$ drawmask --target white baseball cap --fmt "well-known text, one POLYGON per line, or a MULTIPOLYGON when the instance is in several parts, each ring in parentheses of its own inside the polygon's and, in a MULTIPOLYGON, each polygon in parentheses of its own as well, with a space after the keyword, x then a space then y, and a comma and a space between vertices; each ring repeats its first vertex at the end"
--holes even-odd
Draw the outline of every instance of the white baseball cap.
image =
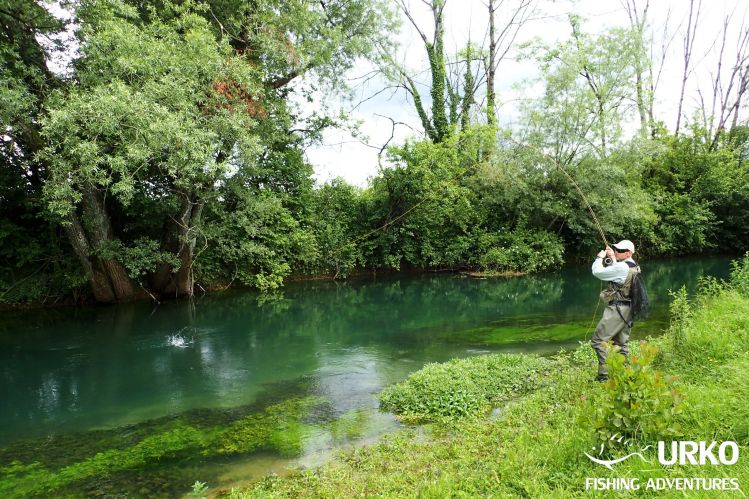
POLYGON ((633 243, 629 240, 623 240, 613 245, 614 249, 624 250, 628 250, 632 252, 633 253, 635 252, 635 248, 633 243))

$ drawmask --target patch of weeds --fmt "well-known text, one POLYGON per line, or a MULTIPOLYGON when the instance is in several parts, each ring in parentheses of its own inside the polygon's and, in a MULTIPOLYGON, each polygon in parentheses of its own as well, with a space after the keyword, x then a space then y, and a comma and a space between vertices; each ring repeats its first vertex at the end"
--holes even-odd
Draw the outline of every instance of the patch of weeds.
POLYGON ((602 400, 597 401, 595 411, 597 418, 595 427, 596 439, 602 453, 610 453, 621 448, 632 441, 653 441, 679 436, 680 431, 674 420, 682 409, 682 394, 673 386, 675 378, 664 375, 651 367, 658 350, 645 342, 640 342, 639 354, 633 354, 627 359, 615 349, 610 350, 607 359, 610 380, 604 385, 605 394, 602 400))
POLYGON ((503 354, 479 356, 467 359, 456 359, 443 364, 431 363, 411 375, 403 382, 387 388, 380 394, 380 410, 396 413, 403 421, 411 423, 435 421, 441 418, 463 417, 481 414, 501 403, 540 387, 546 379, 545 375, 555 363, 551 360, 533 355, 513 355, 503 354))

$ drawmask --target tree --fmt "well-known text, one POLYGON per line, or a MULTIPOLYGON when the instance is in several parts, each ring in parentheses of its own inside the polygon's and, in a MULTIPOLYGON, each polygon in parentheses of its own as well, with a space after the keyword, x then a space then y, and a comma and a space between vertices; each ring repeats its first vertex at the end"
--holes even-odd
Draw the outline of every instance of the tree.
MULTIPOLYGON (((80 20, 81 57, 76 64, 77 85, 56 96, 43 130, 49 143, 44 158, 55 166, 45 190, 50 210, 63 222, 99 302, 133 299, 141 292, 124 265, 130 254, 148 258, 138 265, 149 278, 138 283, 163 295, 192 295, 194 282, 194 260, 198 243, 211 246, 203 221, 206 205, 225 201, 222 186, 235 176, 244 182, 233 187, 276 194, 282 202, 301 187, 310 186, 309 167, 298 161, 284 162, 278 158, 294 156, 300 144, 292 131, 294 120, 287 105, 291 81, 312 71, 320 82, 339 86, 342 74, 356 56, 367 55, 389 21, 384 4, 366 2, 262 2, 252 7, 207 2, 163 3, 154 8, 138 2, 135 8, 121 1, 83 1, 77 12, 80 20), (135 218, 144 213, 149 215, 148 223, 135 218), (287 165, 297 170, 286 172, 287 165)), ((313 135, 332 121, 320 118, 308 129, 313 135)), ((213 215, 226 211, 211 209, 213 215)))
POLYGON ((497 3, 493 0, 489 0, 487 7, 489 16, 489 47, 485 70, 486 74, 486 111, 488 124, 492 125, 496 124, 496 103, 495 82, 496 72, 501 61, 505 58, 512 47, 522 27, 531 19, 535 12, 535 5, 533 0, 520 0, 514 9, 507 9, 510 13, 509 18, 497 33, 496 14, 505 2, 501 0, 497 3))
POLYGON ((535 2, 531 0, 519 0, 515 6, 504 6, 491 0, 488 6, 489 16, 489 51, 470 42, 451 59, 445 52, 444 41, 445 34, 444 21, 446 0, 423 2, 429 10, 433 23, 430 29, 425 29, 417 23, 412 10, 405 0, 398 0, 401 10, 420 37, 427 56, 429 79, 428 87, 431 107, 427 108, 420 89, 422 85, 416 77, 398 62, 392 53, 386 55, 383 73, 409 94, 427 137, 435 143, 443 142, 458 127, 465 129, 469 121, 470 107, 480 103, 482 99, 477 97, 477 92, 486 78, 487 120, 490 124, 496 123, 496 104, 495 79, 498 66, 510 51, 519 32, 535 13, 535 2), (503 6, 501 28, 496 30, 497 11, 503 6), (474 62, 481 62, 480 66, 474 67, 474 62))
POLYGON ((597 36, 591 36, 581 31, 581 19, 576 16, 570 16, 570 23, 572 30, 571 39, 553 48, 541 44, 530 45, 531 53, 540 62, 542 75, 546 85, 546 90, 543 98, 526 106, 528 131, 545 143, 557 161, 567 165, 578 154, 592 148, 599 158, 604 158, 620 138, 625 115, 632 98, 634 71, 633 60, 637 45, 632 30, 615 28, 597 36))
MULTIPOLYGON (((447 76, 444 49, 444 11, 446 0, 435 0, 425 3, 430 10, 433 21, 433 34, 431 38, 419 27, 404 0, 400 0, 399 4, 401 9, 418 33, 423 43, 427 56, 431 78, 430 92, 431 102, 431 118, 425 108, 418 88, 414 79, 403 69, 396 66, 398 77, 405 81, 401 84, 412 98, 426 135, 435 143, 443 142, 451 132, 448 120, 446 93, 447 76)), ((394 59, 390 58, 386 63, 396 65, 394 59)))
POLYGON ((125 210, 136 197, 168 204, 176 199, 179 204, 176 213, 166 213, 172 220, 166 236, 177 239, 172 246, 164 245, 165 252, 176 248, 180 264, 173 285, 155 281, 156 290, 180 295, 192 293, 192 253, 195 243, 192 231, 199 226, 205 191, 209 190, 228 167, 226 149, 252 124, 254 109, 241 102, 253 80, 246 67, 229 58, 226 49, 217 44, 205 20, 186 9, 168 22, 139 23, 134 11, 123 4, 94 2, 82 5, 82 55, 77 64, 78 86, 54 96, 43 130, 48 145, 44 154, 52 169, 45 190, 51 212, 61 218, 84 271, 91 276, 92 289, 97 301, 122 301, 138 297, 141 293, 124 266, 120 248, 123 242, 112 223, 113 210, 125 210))
POLYGON ((680 95, 678 103, 677 118, 675 129, 675 133, 678 137, 682 116, 682 110, 686 85, 689 77, 692 72, 692 59, 694 47, 701 10, 701 0, 698 0, 696 13, 694 9, 695 0, 690 0, 686 32, 683 38, 683 57, 684 65, 681 84, 680 95))
POLYGON ((48 12, 42 2, 32 1, 21 2, 5 0, 0 2, 0 23, 3 28, 0 34, 0 125, 3 131, 0 137, 0 301, 44 300, 51 295, 60 296, 81 283, 74 276, 75 262, 67 258, 64 237, 60 238, 53 224, 43 217, 42 188, 48 174, 48 165, 42 161, 35 161, 35 156, 44 146, 39 130, 40 119, 47 99, 51 92, 62 85, 64 81, 48 69, 59 47, 55 40, 66 26, 48 12))
POLYGON ((645 50, 647 43, 646 37, 647 17, 650 5, 649 0, 645 0, 645 4, 641 11, 638 8, 636 0, 627 0, 626 9, 633 34, 633 56, 635 80, 636 103, 640 119, 640 132, 643 137, 652 136, 654 129, 653 116, 654 88, 655 84, 652 80, 652 62, 645 50))
POLYGON ((728 67, 724 67, 724 55, 733 18, 733 13, 725 17, 720 37, 721 41, 717 65, 712 75, 712 92, 709 98, 710 108, 709 112, 702 92, 698 89, 702 105, 702 128, 706 133, 712 149, 717 149, 721 137, 728 127, 728 122, 732 119, 732 127, 737 125, 741 103, 749 82, 749 27, 742 18, 736 33, 735 59, 728 67))

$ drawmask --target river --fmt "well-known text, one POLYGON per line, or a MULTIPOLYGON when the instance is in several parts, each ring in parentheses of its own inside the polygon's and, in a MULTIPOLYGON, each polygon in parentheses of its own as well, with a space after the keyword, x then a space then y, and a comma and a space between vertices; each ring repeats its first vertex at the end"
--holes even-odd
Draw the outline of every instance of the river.
MULTIPOLYGON (((294 282, 272 296, 238 290, 213 293, 195 299, 161 303, 1 312, 0 334, 0 483, 22 495, 96 495, 173 496, 188 492, 194 480, 206 481, 212 489, 240 485, 269 472, 280 472, 292 465, 310 466, 322 462, 338 448, 369 443, 400 426, 390 414, 377 412, 377 392, 429 363, 492 352, 534 352, 543 354, 577 346, 591 336, 600 285, 585 265, 536 276, 478 279, 452 274, 391 275, 340 282, 294 282)), ((726 258, 642 262, 653 307, 651 317, 634 326, 633 339, 660 333, 668 324, 668 290, 686 285, 693 290, 701 274, 725 278, 730 268, 726 258)))

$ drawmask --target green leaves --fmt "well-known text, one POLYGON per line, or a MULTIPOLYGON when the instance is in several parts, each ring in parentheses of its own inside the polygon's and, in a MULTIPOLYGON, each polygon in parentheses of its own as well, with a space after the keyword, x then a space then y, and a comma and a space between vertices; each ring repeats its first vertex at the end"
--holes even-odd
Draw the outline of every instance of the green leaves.
POLYGON ((410 375, 406 381, 387 388, 380 394, 380 409, 393 412, 402 419, 411 423, 421 423, 446 418, 457 418, 480 415, 499 404, 541 386, 544 382, 546 371, 552 367, 552 362, 535 356, 505 354, 501 355, 488 355, 466 359, 458 359, 442 364, 433 363, 410 375))
POLYGON ((540 43, 530 44, 526 51, 525 57, 533 57, 541 64, 542 78, 546 88, 544 98, 531 101, 525 108, 527 132, 555 152, 555 159, 566 164, 574 158, 589 153, 594 154, 600 159, 607 157, 611 150, 620 143, 625 116, 631 106, 635 89, 634 77, 638 59, 642 56, 638 51, 636 40, 640 34, 634 30, 610 29, 599 35, 593 36, 580 31, 580 17, 571 15, 572 37, 558 46, 550 47, 540 43))
POLYGON ((510 231, 506 231, 495 234, 487 234, 480 236, 479 250, 480 254, 479 263, 483 269, 501 272, 534 272, 560 267, 563 262, 564 247, 559 237, 552 233, 544 231, 533 231, 521 227, 510 231))
POLYGON ((598 443, 604 445, 605 450, 609 452, 623 447, 633 440, 644 442, 652 442, 661 438, 677 436, 680 432, 673 419, 682 411, 682 397, 679 391, 673 387, 674 379, 663 375, 651 367, 659 351, 655 347, 645 342, 641 342, 638 350, 627 359, 615 349, 610 350, 607 360, 610 380, 604 385, 605 396, 596 409, 597 420, 595 426, 598 443), (621 439, 611 438, 615 435, 621 435, 621 439))
POLYGON ((210 281, 231 281, 235 279, 244 284, 266 290, 277 289, 291 270, 291 264, 296 262, 296 257, 304 254, 309 239, 292 215, 282 204, 280 198, 268 193, 261 193, 237 188, 231 191, 234 207, 230 211, 222 204, 211 204, 207 217, 218 222, 205 228, 205 240, 209 251, 197 264, 197 271, 200 278, 210 281))

